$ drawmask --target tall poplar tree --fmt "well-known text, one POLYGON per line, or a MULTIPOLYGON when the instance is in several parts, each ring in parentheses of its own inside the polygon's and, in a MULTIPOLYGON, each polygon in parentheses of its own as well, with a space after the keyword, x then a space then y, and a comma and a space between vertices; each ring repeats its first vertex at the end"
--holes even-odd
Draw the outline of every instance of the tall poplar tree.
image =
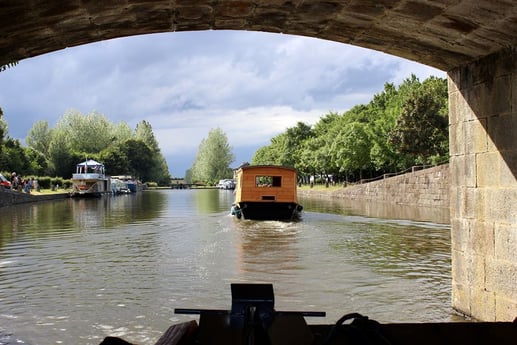
POLYGON ((210 131, 207 138, 204 138, 201 142, 196 157, 195 161, 192 167, 192 177, 193 181, 201 181, 208 184, 213 184, 220 179, 228 178, 232 178, 232 171, 230 164, 234 161, 235 157, 229 144, 225 133, 219 128, 217 128, 210 131))

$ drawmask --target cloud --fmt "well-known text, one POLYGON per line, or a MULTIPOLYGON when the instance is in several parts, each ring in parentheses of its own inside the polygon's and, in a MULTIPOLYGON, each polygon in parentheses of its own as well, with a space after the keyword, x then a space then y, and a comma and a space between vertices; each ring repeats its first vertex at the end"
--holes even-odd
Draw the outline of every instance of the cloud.
POLYGON ((63 50, 21 61, 19 65, 0 74, 0 103, 9 126, 9 135, 23 140, 35 121, 47 120, 52 127, 67 109, 76 109, 85 114, 96 111, 106 115, 113 122, 125 121, 132 127, 144 119, 151 123, 161 147, 176 175, 181 175, 193 159, 202 138, 206 137, 210 129, 219 127, 227 134, 230 144, 248 157, 238 157, 241 161, 250 160, 254 149, 268 144, 270 138, 301 121, 311 124, 330 111, 343 112, 358 104, 367 103, 375 93, 381 92, 385 82, 400 83, 413 72, 422 80, 431 75, 445 76, 444 72, 378 52, 328 41, 289 35, 231 31, 205 31, 146 35, 100 42, 63 50))

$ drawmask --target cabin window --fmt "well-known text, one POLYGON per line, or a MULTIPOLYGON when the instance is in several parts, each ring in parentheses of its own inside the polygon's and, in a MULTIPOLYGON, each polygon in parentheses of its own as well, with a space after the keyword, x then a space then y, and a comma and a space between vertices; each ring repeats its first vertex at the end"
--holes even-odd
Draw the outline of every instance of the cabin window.
POLYGON ((256 176, 256 187, 281 187, 281 176, 256 176))

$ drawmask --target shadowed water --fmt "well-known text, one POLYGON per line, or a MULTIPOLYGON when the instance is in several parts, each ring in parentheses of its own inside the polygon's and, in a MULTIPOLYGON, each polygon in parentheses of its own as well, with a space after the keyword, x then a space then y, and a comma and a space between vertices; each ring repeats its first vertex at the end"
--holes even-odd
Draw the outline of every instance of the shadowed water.
POLYGON ((333 323, 344 313, 359 312, 381 322, 417 322, 458 320, 450 307, 450 230, 448 225, 426 222, 398 221, 360 216, 329 207, 324 202, 302 201, 306 203, 302 221, 293 223, 237 221, 228 214, 234 196, 231 191, 207 190, 166 190, 97 199, 74 199, 4 208, 0 231, 0 344, 99 344, 106 335, 118 336, 139 344, 153 344, 171 324, 191 319, 189 315, 174 315, 174 308, 203 308, 226 309, 230 307, 230 282, 269 282, 274 284, 276 310, 327 311, 327 318, 309 318, 308 323, 333 323))

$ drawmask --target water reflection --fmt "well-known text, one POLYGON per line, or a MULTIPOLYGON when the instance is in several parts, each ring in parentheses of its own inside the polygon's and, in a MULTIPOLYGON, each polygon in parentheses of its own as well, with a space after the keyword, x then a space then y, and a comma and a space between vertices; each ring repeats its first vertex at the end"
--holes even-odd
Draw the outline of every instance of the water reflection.
POLYGON ((307 211, 331 213, 350 215, 359 215, 377 218, 392 219, 399 219, 428 222, 443 224, 450 224, 450 217, 449 208, 427 207, 420 207, 405 205, 398 205, 389 203, 385 203, 355 200, 351 200, 343 198, 336 198, 328 200, 324 198, 305 196, 301 196, 300 201, 307 211))
POLYGON ((197 211, 202 214, 217 213, 222 211, 226 211, 230 212, 230 207, 227 205, 231 205, 234 199, 233 191, 231 190, 208 189, 194 194, 196 205, 197 211))
POLYGON ((167 207, 167 199, 164 194, 156 193, 139 193, 135 194, 100 198, 79 198, 59 200, 50 202, 18 205, 1 209, 5 215, 0 224, 0 247, 3 242, 12 238, 21 233, 36 236, 53 232, 80 231, 85 229, 110 228, 123 224, 146 221, 157 217, 163 209, 167 207))
POLYGON ((237 245, 239 269, 241 272, 258 273, 263 273, 267 274, 269 279, 273 279, 274 275, 288 274, 296 270, 299 261, 300 255, 297 247, 299 228, 295 223, 272 221, 259 222, 253 221, 240 221, 236 220, 235 223, 239 231, 239 240, 237 245))

